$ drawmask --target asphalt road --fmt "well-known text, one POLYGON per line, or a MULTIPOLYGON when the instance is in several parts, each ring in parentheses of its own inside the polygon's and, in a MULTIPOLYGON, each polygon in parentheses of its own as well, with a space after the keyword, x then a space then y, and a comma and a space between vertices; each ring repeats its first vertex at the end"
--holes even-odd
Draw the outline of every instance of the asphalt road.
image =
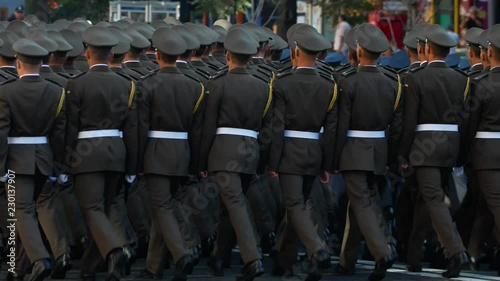
MULTIPOLYGON (((441 270, 424 268, 423 273, 412 273, 406 272, 404 265, 396 264, 393 268, 389 270, 388 274, 385 280, 393 281, 448 280, 440 276, 441 270)), ((202 260, 188 280, 228 281, 230 280, 234 281, 242 266, 234 265, 229 269, 225 269, 225 277, 214 277, 207 274, 206 260, 202 260)), ((373 262, 367 261, 359 261, 357 267, 355 275, 347 276, 341 276, 334 273, 333 268, 324 273, 322 280, 344 280, 349 281, 368 280, 368 277, 373 267, 373 262)), ((460 278, 452 279, 459 281, 487 281, 500 280, 493 271, 487 271, 475 273, 465 270, 460 278)), ((295 281, 304 280, 305 275, 302 271, 299 263, 295 271, 300 277, 293 279, 285 279, 281 277, 272 276, 268 273, 256 279, 256 281, 273 281, 290 280, 295 281)), ((151 279, 141 279, 136 277, 144 266, 144 260, 138 260, 134 266, 131 275, 123 278, 124 281, 146 281, 151 279)), ((79 280, 78 261, 75 261, 75 268, 68 273, 64 281, 68 281, 79 280)), ((3 263, 0 273, 0 280, 6 280, 6 267, 3 263)), ((171 280, 172 276, 172 268, 164 272, 164 280, 171 280)), ((271 262, 269 258, 265 258, 265 264, 266 270, 271 271, 271 262)), ((100 274, 97 280, 104 281, 104 275, 100 274)), ((334 258, 333 264, 337 263, 334 258)))

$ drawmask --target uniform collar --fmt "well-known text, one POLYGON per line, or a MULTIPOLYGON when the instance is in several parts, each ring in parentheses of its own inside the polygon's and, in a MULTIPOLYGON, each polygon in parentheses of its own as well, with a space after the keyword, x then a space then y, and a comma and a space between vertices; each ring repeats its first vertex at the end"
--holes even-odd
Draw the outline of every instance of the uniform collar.
POLYGON ((95 72, 93 71, 102 72, 110 71, 109 68, 110 67, 106 64, 96 64, 89 67, 89 72, 95 72))
POLYGON ((493 66, 490 70, 489 69, 490 73, 500 73, 500 66, 496 66, 494 68, 493 66))
POLYGON ((41 78, 40 74, 24 74, 26 75, 22 75, 18 78, 23 80, 26 81, 37 81, 41 80, 41 78))
POLYGON ((247 69, 242 67, 237 67, 239 68, 235 68, 231 70, 229 70, 230 75, 231 74, 250 74, 247 69))
POLYGON ((177 74, 181 74, 181 73, 178 69, 177 67, 163 67, 165 68, 161 68, 158 72, 159 73, 168 73, 177 74))
POLYGON ((129 63, 138 63, 141 61, 139 60, 128 60, 123 62, 124 64, 129 63))
POLYGON ((297 67, 295 72, 293 73, 302 74, 307 74, 316 75, 317 73, 316 69, 312 67, 297 67))
POLYGON ((448 66, 444 60, 435 60, 430 62, 429 62, 427 66, 428 67, 448 67, 448 66))

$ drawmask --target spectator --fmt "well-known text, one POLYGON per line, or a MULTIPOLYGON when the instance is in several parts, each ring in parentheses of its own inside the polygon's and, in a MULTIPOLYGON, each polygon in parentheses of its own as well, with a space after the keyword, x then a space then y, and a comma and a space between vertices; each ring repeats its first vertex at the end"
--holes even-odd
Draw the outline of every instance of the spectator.
POLYGON ((10 22, 16 20, 23 20, 25 15, 24 14, 24 6, 22 5, 20 5, 16 7, 13 14, 9 16, 8 21, 10 22))
POLYGON ((345 42, 345 36, 350 29, 351 31, 351 25, 347 22, 346 17, 345 15, 340 15, 338 20, 339 22, 337 26, 336 25, 334 44, 334 51, 340 53, 342 53, 347 57, 348 48, 346 43, 345 42))
POLYGON ((461 26, 462 28, 467 30, 473 27, 477 27, 482 28, 483 26, 483 21, 479 16, 479 10, 475 7, 473 6, 469 8, 469 15, 466 20, 462 22, 461 26))
MULTIPOLYGON (((458 34, 454 32, 454 28, 453 25, 450 24, 447 29, 447 31, 448 35, 456 41, 458 46, 460 38, 458 34)), ((450 47, 450 54, 455 53, 456 53, 456 47, 452 47, 451 49, 450 47)))

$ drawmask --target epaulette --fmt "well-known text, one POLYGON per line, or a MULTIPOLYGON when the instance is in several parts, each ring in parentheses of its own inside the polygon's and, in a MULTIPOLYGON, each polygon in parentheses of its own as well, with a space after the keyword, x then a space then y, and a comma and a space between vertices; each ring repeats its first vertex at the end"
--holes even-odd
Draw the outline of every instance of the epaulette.
POLYGON ((190 78, 199 83, 201 83, 201 81, 196 77, 188 73, 183 73, 186 77, 190 78))
POLYGON ((352 68, 342 73, 343 78, 344 77, 347 77, 355 73, 357 73, 357 70, 354 68, 352 68))
POLYGON ((391 73, 383 72, 384 75, 392 80, 397 81, 398 81, 397 74, 395 73, 391 73))
POLYGON ((323 66, 316 67, 318 68, 316 69, 321 70, 325 72, 326 73, 331 74, 333 73, 332 68, 323 66))
POLYGON ((128 80, 129 81, 134 80, 132 77, 125 73, 118 72, 114 72, 114 73, 119 75, 128 80))
POLYGON ((293 72, 289 71, 291 72, 287 72, 281 73, 277 75, 277 79, 280 79, 289 75, 293 74, 293 72))
POLYGON ((210 77, 212 75, 207 71, 206 71, 200 68, 194 67, 194 68, 196 72, 204 74, 204 76, 210 77))
POLYGON ((290 61, 291 59, 289 56, 288 58, 281 60, 280 59, 280 63, 285 63, 290 61))
POLYGON ((207 66, 214 70, 218 71, 219 69, 219 67, 210 62, 206 62, 207 66))
MULTIPOLYGON (((158 70, 154 70, 152 71, 148 74, 144 76, 140 77, 139 81, 140 80, 144 80, 154 75, 158 72, 158 70)), ((133 78, 132 79, 133 81, 133 78)))
POLYGON ((0 83, 0 85, 4 85, 10 83, 14 81, 18 81, 17 80, 16 78, 12 78, 12 79, 7 80, 0 83))
POLYGON ((280 73, 284 73, 289 72, 290 68, 291 69, 293 68, 290 66, 288 67, 283 68, 278 71, 280 73))
POLYGON ((209 79, 211 75, 209 75, 211 74, 203 70, 198 68, 194 68, 194 71, 198 74, 205 78, 205 79, 209 79))
POLYGON ((64 85, 62 85, 58 82, 49 78, 44 78, 44 80, 48 81, 60 87, 63 87, 64 89, 64 85))
POLYGON ((425 68, 425 66, 420 66, 415 68, 414 68, 408 71, 411 73, 414 73, 420 70, 425 68))
POLYGON ((341 72, 345 70, 351 66, 350 64, 347 64, 340 66, 334 69, 334 72, 341 72))
POLYGON ((227 71, 221 71, 217 73, 209 78, 211 80, 215 80, 226 75, 229 72, 227 71))
POLYGON ((140 75, 141 75, 140 77, 146 76, 152 71, 154 70, 150 70, 149 69, 148 74, 144 74, 140 71, 135 68, 127 68, 139 74, 140 75))
POLYGON ((258 75, 255 73, 253 73, 252 76, 255 77, 264 82, 267 84, 270 82, 269 80, 263 77, 258 75))
POLYGON ((57 72, 56 74, 57 74, 63 77, 63 78, 70 79, 73 77, 68 73, 57 72))
POLYGON ((455 68, 454 70, 458 72, 467 77, 469 77, 469 74, 466 72, 462 70, 455 68))
POLYGON ((257 66, 256 71, 266 76, 267 77, 271 78, 272 76, 272 72, 268 72, 267 70, 260 68, 262 67, 258 67, 257 66))
POLYGON ((401 74, 407 72, 408 70, 408 68, 404 68, 400 69, 398 72, 397 70, 397 74, 401 74))
POLYGON ((475 71, 471 71, 467 72, 468 76, 471 76, 479 73, 483 71, 481 70, 473 70, 475 71))
POLYGON ((477 82, 489 76, 489 74, 491 73, 487 72, 485 73, 484 73, 478 76, 473 79, 476 83, 477 82))
POLYGON ((257 66, 262 68, 270 72, 275 72, 276 70, 269 66, 270 65, 264 64, 258 64, 257 66))
POLYGON ((4 75, 1 71, 0 73, 0 77, 2 77, 4 79, 9 80, 10 79, 8 75, 4 75))
POLYGON ((378 65, 388 71, 393 73, 396 74, 397 72, 397 71, 390 67, 383 65, 378 65))
POLYGON ((327 80, 332 83, 335 83, 335 80, 331 74, 321 73, 319 73, 319 76, 327 80))

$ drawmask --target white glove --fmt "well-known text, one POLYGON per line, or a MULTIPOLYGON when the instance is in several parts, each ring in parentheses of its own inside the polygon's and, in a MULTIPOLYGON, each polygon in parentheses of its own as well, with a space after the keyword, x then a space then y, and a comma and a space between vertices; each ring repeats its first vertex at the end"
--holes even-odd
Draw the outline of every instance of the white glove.
POLYGON ((58 178, 57 177, 57 182, 60 184, 65 184, 68 180, 68 175, 66 174, 60 174, 58 178))
POLYGON ((47 182, 52 183, 56 181, 57 181, 57 177, 55 177, 49 176, 47 180, 47 182))
POLYGON ((136 177, 136 175, 126 175, 125 178, 128 183, 133 183, 135 181, 136 177))
POLYGON ((8 177, 8 173, 7 173, 2 177, 0 177, 0 182, 6 183, 5 182, 7 181, 8 177))

